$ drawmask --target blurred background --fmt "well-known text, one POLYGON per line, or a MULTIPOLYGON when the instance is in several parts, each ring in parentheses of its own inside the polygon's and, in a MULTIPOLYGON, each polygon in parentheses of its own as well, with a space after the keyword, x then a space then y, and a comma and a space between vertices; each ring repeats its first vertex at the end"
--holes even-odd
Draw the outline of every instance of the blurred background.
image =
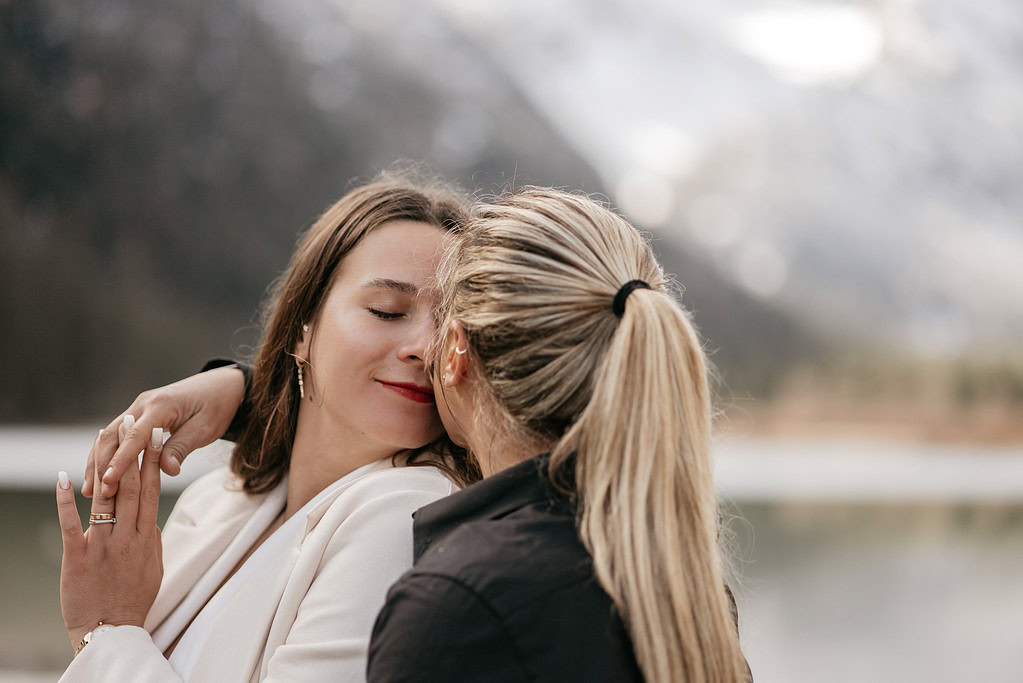
MULTIPOLYGON (((346 189, 400 159, 415 160, 482 195, 529 183, 584 190, 604 197, 652 236, 664 264, 685 285, 684 302, 694 313, 718 373, 717 481, 729 514, 744 646, 757 681, 1018 681, 1023 665, 1023 196, 1023 9, 1018 0, 726 0, 525 0, 509 3, 433 0, 314 2, 0 0, 0 543, 0 682, 53 680, 71 658, 58 603, 60 540, 51 493, 58 468, 70 471, 77 488, 92 436, 140 392, 195 372, 208 357, 247 355, 258 338, 255 313, 268 283, 284 269, 297 235, 346 189)), ((167 489, 165 515, 183 484, 225 457, 215 446, 167 489)))

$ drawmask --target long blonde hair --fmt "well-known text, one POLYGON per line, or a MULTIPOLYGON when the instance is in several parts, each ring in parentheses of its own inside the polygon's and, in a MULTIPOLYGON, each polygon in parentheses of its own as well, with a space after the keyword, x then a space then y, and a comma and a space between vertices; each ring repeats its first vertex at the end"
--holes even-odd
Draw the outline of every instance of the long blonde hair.
POLYGON ((745 680, 747 672, 734 624, 717 537, 718 518, 709 455, 711 405, 705 358, 691 320, 669 291, 670 285, 644 237, 622 217, 583 196, 530 186, 479 207, 441 267, 442 321, 458 320, 463 326, 486 389, 482 402, 488 429, 504 430, 529 443, 552 443, 549 474, 577 497, 579 535, 592 556, 596 575, 624 618, 643 675, 649 681, 730 682, 745 680), (651 288, 632 291, 619 320, 611 305, 622 284, 635 279, 644 280, 651 288))

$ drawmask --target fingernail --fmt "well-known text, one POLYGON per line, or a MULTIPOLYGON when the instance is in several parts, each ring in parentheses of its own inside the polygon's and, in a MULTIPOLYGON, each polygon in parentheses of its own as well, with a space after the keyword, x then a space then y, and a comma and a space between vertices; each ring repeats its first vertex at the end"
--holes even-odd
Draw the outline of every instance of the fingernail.
POLYGON ((112 466, 106 470, 103 476, 104 480, 112 474, 114 470, 112 466))
POLYGON ((160 450, 163 445, 163 431, 162 427, 154 427, 152 430, 151 442, 150 447, 155 450, 160 450))
POLYGON ((130 429, 134 426, 135 422, 135 417, 130 414, 126 414, 123 418, 123 425, 126 431, 130 429))
POLYGON ((58 476, 58 481, 60 488, 67 490, 71 485, 68 475, 65 471, 59 471, 58 476))

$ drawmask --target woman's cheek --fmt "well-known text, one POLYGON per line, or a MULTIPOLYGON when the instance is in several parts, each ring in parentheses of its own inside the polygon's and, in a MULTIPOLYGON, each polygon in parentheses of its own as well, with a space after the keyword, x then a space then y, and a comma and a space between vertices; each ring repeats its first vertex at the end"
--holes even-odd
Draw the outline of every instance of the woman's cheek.
POLYGON ((331 321, 326 332, 317 343, 322 346, 323 355, 331 357, 332 361, 347 362, 359 361, 369 355, 372 348, 380 344, 379 336, 374 330, 368 314, 361 315, 350 314, 336 317, 331 321))

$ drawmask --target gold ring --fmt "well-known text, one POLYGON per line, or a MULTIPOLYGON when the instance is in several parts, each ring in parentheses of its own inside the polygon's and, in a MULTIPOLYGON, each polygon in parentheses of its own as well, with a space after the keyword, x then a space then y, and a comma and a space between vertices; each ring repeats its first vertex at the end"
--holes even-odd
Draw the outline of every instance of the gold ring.
POLYGON ((89 523, 90 525, 107 524, 112 524, 116 523, 116 519, 113 518, 109 519, 90 519, 89 523))
POLYGON ((114 519, 114 513, 90 513, 90 520, 107 520, 114 519))

